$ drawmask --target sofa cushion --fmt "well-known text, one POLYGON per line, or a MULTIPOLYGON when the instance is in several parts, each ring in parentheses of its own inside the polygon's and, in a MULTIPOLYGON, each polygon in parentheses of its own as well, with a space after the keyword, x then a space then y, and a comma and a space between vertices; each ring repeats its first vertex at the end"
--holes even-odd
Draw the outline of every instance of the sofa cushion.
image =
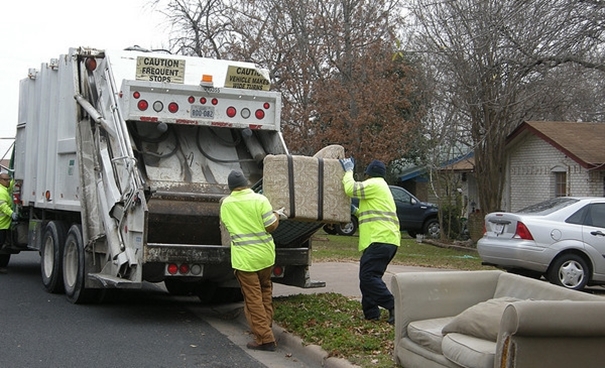
POLYGON ((451 321, 453 317, 446 317, 444 318, 438 318, 425 320, 415 321, 408 324, 407 331, 408 337, 414 342, 436 353, 442 354, 441 348, 443 336, 442 331, 445 325, 446 325, 451 321))
POLYGON ((505 308, 509 304, 520 299, 509 297, 503 297, 485 301, 468 308, 453 318, 442 330, 442 334, 455 333, 459 333, 496 342, 499 330, 500 321, 505 308))
POLYGON ((442 345, 442 351, 444 356, 451 361, 461 366, 468 368, 493 368, 496 349, 496 343, 494 342, 466 335, 455 333, 449 333, 443 338, 442 345))

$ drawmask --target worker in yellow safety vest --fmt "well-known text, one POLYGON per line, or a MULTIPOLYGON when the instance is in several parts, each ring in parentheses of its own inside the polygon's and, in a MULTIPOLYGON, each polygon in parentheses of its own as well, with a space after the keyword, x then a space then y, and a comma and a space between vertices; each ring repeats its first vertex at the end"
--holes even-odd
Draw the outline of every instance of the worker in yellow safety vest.
POLYGON ((381 161, 375 160, 370 163, 365 171, 366 180, 360 182, 356 181, 353 176, 354 162, 352 158, 340 159, 345 173, 343 180, 344 190, 347 195, 359 199, 359 208, 355 210, 359 225, 359 241, 358 250, 362 252, 359 271, 360 289, 362 296, 362 307, 365 319, 370 320, 380 320, 380 306, 389 312, 388 323, 394 324, 394 300, 393 296, 382 279, 388 265, 394 257, 399 246, 401 237, 399 223, 396 211, 396 206, 391 192, 385 179, 386 167, 381 161))
POLYGON ((235 275, 240 285, 244 300, 244 307, 245 315, 254 336, 254 341, 248 343, 247 348, 256 350, 275 351, 276 347, 275 338, 272 331, 273 312, 272 299, 272 283, 271 279, 272 269, 275 262, 275 247, 273 239, 270 233, 278 227, 280 215, 285 216, 281 211, 273 211, 268 199, 249 188, 248 182, 241 171, 232 171, 228 177, 228 184, 231 194, 223 200, 220 209, 220 218, 231 236, 231 260, 235 275))
MULTIPOLYGON (((17 213, 13 211, 12 189, 13 183, 9 173, 4 170, 0 172, 0 249, 4 246, 8 236, 12 220, 17 220, 17 213)), ((0 273, 5 273, 7 272, 5 264, 0 264, 0 273)))

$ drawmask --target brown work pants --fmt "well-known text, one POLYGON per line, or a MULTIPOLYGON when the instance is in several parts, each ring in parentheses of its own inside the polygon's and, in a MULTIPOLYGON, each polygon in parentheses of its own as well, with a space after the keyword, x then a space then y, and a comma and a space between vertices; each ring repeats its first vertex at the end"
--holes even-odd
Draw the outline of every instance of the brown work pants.
POLYGON ((255 272, 249 272, 238 270, 235 271, 236 278, 238 279, 244 299, 244 309, 245 315, 255 339, 255 343, 262 344, 276 342, 272 330, 273 313, 272 300, 272 284, 271 277, 272 267, 269 267, 255 272))

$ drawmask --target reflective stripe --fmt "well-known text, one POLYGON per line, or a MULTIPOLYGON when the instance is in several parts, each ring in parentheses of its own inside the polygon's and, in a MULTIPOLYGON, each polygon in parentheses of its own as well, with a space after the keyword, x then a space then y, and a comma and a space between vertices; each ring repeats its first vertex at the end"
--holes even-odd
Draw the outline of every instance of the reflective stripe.
POLYGON ((367 210, 360 213, 358 217, 359 219, 359 224, 367 223, 377 221, 384 221, 391 222, 397 225, 399 225, 398 219, 395 213, 388 211, 367 210))
POLYGON ((249 245, 266 244, 271 242, 272 238, 269 233, 250 233, 248 234, 235 234, 231 236, 232 244, 234 246, 242 246, 249 245))
POLYGON ((273 213, 273 211, 268 211, 262 215, 262 218, 265 228, 269 227, 269 226, 275 222, 275 217, 273 213))
POLYGON ((361 182, 355 182, 353 186, 353 196, 361 199, 364 198, 365 198, 365 188, 363 183, 361 182))

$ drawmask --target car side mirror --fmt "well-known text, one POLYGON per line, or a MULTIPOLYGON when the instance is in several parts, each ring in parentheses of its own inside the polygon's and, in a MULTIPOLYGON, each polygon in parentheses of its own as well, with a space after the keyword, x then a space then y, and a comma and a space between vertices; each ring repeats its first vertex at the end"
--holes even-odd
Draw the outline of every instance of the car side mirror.
POLYGON ((411 201, 410 201, 412 205, 414 205, 418 203, 416 200, 417 199, 411 198, 411 201))

